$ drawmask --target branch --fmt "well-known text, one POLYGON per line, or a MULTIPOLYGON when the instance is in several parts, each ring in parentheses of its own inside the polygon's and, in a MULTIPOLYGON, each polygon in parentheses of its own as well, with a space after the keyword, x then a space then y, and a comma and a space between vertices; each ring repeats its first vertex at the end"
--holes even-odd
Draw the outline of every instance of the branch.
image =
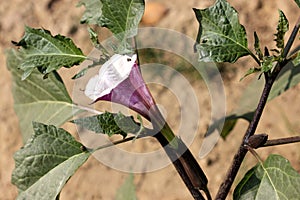
POLYGON ((175 168, 193 197, 196 200, 205 200, 201 193, 199 189, 204 191, 206 195, 208 200, 212 200, 206 185, 208 183, 207 182, 203 184, 202 181, 204 179, 207 181, 206 177, 204 173, 195 159, 189 150, 181 140, 179 138, 179 148, 175 149, 168 145, 169 144, 165 137, 160 133, 157 133, 157 134, 153 136, 158 140, 163 147, 171 161, 172 161, 175 168))
POLYGON ((266 143, 259 147, 258 148, 262 147, 266 147, 279 145, 288 144, 300 142, 300 136, 295 136, 293 137, 284 138, 269 140, 267 140, 266 143))
MULTIPOLYGON (((254 114, 254 116, 247 129, 242 142, 237 152, 234 157, 232 164, 229 169, 224 180, 220 186, 219 190, 216 196, 216 199, 225 199, 229 192, 233 182, 237 174, 242 162, 246 155, 248 150, 246 146, 250 137, 254 135, 255 132, 265 106, 270 92, 273 84, 282 68, 285 66, 285 58, 282 62, 278 62, 273 71, 271 75, 265 73, 266 80, 264 88, 259 102, 254 114)), ((299 30, 300 23, 300 19, 299 17, 297 23, 295 26, 291 35, 290 36, 286 46, 283 51, 284 59, 288 53, 294 41, 299 30)))

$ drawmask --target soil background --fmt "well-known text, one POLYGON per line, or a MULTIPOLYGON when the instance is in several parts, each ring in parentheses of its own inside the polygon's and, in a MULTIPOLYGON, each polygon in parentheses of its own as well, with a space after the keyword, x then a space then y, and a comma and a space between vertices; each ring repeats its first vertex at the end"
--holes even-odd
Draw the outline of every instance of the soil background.
MULTIPOLYGON (((77 46, 87 53, 92 49, 87 31, 87 26, 78 24, 85 8, 76 6, 78 0, 13 0, 7 1, 1 0, 0 5, 0 139, 0 200, 7 200, 16 199, 17 191, 15 186, 11 184, 11 174, 14 167, 13 153, 23 146, 17 119, 13 107, 13 98, 11 92, 11 77, 9 72, 6 68, 5 50, 13 47, 11 41, 19 41, 23 35, 25 25, 38 28, 42 27, 51 31, 52 35, 61 34, 72 38, 77 46)), ((278 9, 283 10, 290 22, 290 30, 294 25, 299 13, 299 9, 294 1, 272 0, 241 0, 237 1, 231 0, 230 2, 240 14, 240 21, 246 28, 249 40, 249 46, 253 46, 253 31, 257 32, 260 38, 262 46, 274 47, 272 34, 276 32, 276 25, 278 18, 278 9)), ((70 199, 114 199, 116 191, 126 178, 128 174, 114 170, 105 166, 95 159, 91 157, 77 172, 70 180, 62 191, 61 198, 65 200, 70 199)), ((292 136, 300 133, 300 108, 299 103, 300 97, 298 85, 268 104, 258 128, 258 133, 268 133, 273 138, 292 136)), ((154 172, 135 175, 136 190, 138 199, 163 199, 168 200, 191 199, 190 195, 172 165, 154 172)), ((163 10, 161 16, 157 7, 152 8, 151 12, 157 19, 151 22, 152 26, 172 29, 186 34, 192 38, 196 38, 198 27, 192 8, 204 8, 211 5, 213 1, 190 0, 186 1, 177 0, 169 1, 157 1, 163 10)), ((239 121, 232 133, 225 141, 221 140, 209 155, 203 159, 197 159, 209 178, 209 187, 214 197, 235 153, 247 126, 247 122, 239 121)), ((242 58, 235 65, 227 64, 221 68, 227 97, 226 104, 228 113, 236 106, 244 88, 255 76, 248 78, 241 82, 239 80, 254 63, 249 58, 242 58)), ((295 169, 300 172, 300 147, 298 143, 272 148, 266 148, 258 150, 259 155, 264 159, 271 153, 283 155, 288 158, 295 169)), ((205 115, 200 123, 200 130, 191 147, 191 151, 197 156, 201 142, 205 133, 210 117, 205 115)), ((239 174, 239 179, 255 162, 254 157, 248 154, 239 174)), ((172 110, 172 103, 157 92, 153 90, 154 96, 158 96, 159 103, 165 106, 167 110, 172 110)), ((62 70, 64 80, 68 86, 72 88, 71 73, 62 70)), ((199 93, 200 105, 204 110, 210 97, 199 93)), ((176 126, 177 118, 168 115, 168 120, 171 125, 176 126)), ((205 88, 204 83, 195 83, 194 88, 205 88)), ((141 26, 149 26, 146 19, 141 26)), ((137 141, 136 146, 145 144, 137 141)), ((147 142, 150 146, 153 141, 147 142)), ((230 195, 227 199, 233 199, 230 195)), ((154 1, 146 1, 150 3, 154 1)))

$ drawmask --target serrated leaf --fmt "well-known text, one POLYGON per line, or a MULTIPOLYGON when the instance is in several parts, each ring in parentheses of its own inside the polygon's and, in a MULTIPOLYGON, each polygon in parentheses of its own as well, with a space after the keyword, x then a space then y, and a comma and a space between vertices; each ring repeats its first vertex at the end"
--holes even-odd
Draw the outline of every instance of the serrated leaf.
POLYGON ((81 19, 81 23, 94 24, 98 24, 102 23, 100 21, 102 14, 102 4, 101 0, 81 0, 78 4, 78 6, 85 6, 86 9, 81 19))
POLYGON ((263 59, 263 61, 261 65, 261 72, 267 72, 271 71, 274 65, 274 61, 276 60, 276 57, 272 56, 265 56, 263 59))
POLYGON ((246 73, 240 80, 241 81, 242 80, 249 75, 254 73, 261 72, 261 69, 259 68, 257 68, 253 67, 255 68, 250 68, 246 73))
POLYGON ((261 60, 263 60, 263 56, 260 46, 260 41, 256 32, 254 32, 254 37, 255 41, 254 46, 256 52, 256 56, 257 54, 259 58, 261 60))
POLYGON ((124 1, 112 0, 102 0, 103 6, 102 11, 101 22, 101 26, 109 28, 114 34, 117 34, 124 33, 126 38, 130 38, 136 35, 137 31, 138 25, 143 15, 144 11, 144 1, 142 0, 128 0, 124 1))
POLYGON ((293 169, 288 160, 283 157, 279 155, 270 155, 265 162, 256 166, 247 172, 244 177, 235 189, 233 196, 235 200, 252 199, 260 200, 271 199, 298 199, 300 195, 300 174, 294 169, 293 169))
POLYGON ((17 67, 24 71, 22 76, 22 80, 26 79, 33 71, 36 68, 40 68, 39 69, 43 74, 47 74, 62 67, 71 67, 80 63, 86 59, 81 50, 75 46, 72 40, 61 35, 52 36, 50 32, 46 30, 42 29, 34 29, 29 27, 25 27, 25 34, 23 37, 16 45, 21 47, 19 51, 22 53, 23 58, 17 67))
POLYGON ((91 60, 92 62, 92 64, 91 64, 86 67, 82 69, 76 74, 71 78, 73 79, 77 79, 85 75, 89 69, 96 67, 103 64, 111 57, 105 48, 100 43, 98 39, 98 35, 93 29, 89 28, 88 31, 90 35, 91 40, 97 50, 101 53, 99 57, 99 59, 91 58, 87 58, 87 60, 91 60))
POLYGON ((88 28, 88 32, 91 40, 94 45, 95 46, 100 44, 99 40, 98 39, 98 35, 92 28, 88 28))
POLYGON ((295 2, 298 6, 300 9, 300 0, 295 0, 295 2))
POLYGON ((280 49, 283 49, 284 47, 284 37, 285 33, 289 30, 289 23, 286 17, 282 11, 280 9, 279 11, 279 19, 277 27, 277 33, 275 35, 276 46, 280 49))
POLYGON ((62 129, 51 125, 45 125, 37 122, 33 122, 34 133, 29 141, 28 140, 24 147, 15 153, 14 157, 16 165, 12 175, 12 183, 18 187, 19 191, 18 199, 55 199, 60 192, 62 188, 67 181, 75 172, 87 159, 91 153, 82 150, 82 144, 76 141, 69 133, 62 129))
POLYGON ((125 0, 121 1, 117 0, 85 0, 80 3, 86 6, 86 11, 82 19, 82 23, 96 24, 102 27, 108 28, 114 35, 117 39, 119 44, 117 48, 115 49, 115 53, 119 53, 130 52, 129 45, 127 41, 128 38, 131 38, 137 35, 138 24, 139 24, 144 12, 144 0, 125 0))
POLYGON ((198 52, 200 56, 200 61, 209 62, 235 62, 239 58, 243 56, 251 54, 250 50, 247 47, 247 41, 245 28, 239 23, 238 14, 234 8, 229 5, 225 0, 217 0, 214 5, 206 9, 201 10, 195 9, 194 10, 195 13, 200 26, 198 34, 197 41, 199 43, 196 47, 198 52))
POLYGON ((133 117, 129 116, 125 116, 121 113, 115 113, 105 112, 105 113, 88 117, 76 119, 71 121, 72 122, 89 130, 99 133, 108 134, 106 135, 111 136, 116 134, 120 134, 124 137, 126 137, 128 132, 129 133, 135 133, 139 131, 140 127, 135 121, 134 123, 133 117))
MULTIPOLYGON (((223 129, 225 130, 221 134, 223 138, 227 136, 234 127, 236 123, 236 120, 240 119, 244 119, 248 121, 251 121, 255 110, 259 101, 260 96, 262 92, 264 84, 264 79, 260 79, 254 78, 253 82, 248 85, 241 97, 238 104, 237 108, 231 113, 225 117, 225 123, 223 129)), ((296 85, 300 82, 300 65, 294 66, 292 62, 289 62, 280 73, 276 81, 275 81, 271 91, 269 95, 268 100, 269 101, 277 97, 296 85)), ((214 122, 213 127, 218 127, 220 122, 222 122, 222 118, 214 122)), ((212 133, 209 131, 208 135, 212 133)), ((210 130, 214 131, 215 129, 210 130)))
POLYGON ((115 199, 118 200, 137 200, 134 181, 134 175, 131 173, 128 177, 124 182, 122 185, 117 191, 115 199))
POLYGON ((23 141, 27 140, 33 132, 32 125, 32 121, 38 121, 42 123, 51 124, 59 126, 68 120, 76 114, 82 111, 74 106, 61 78, 56 72, 50 73, 47 79, 43 79, 35 68, 30 77, 23 81, 21 79, 22 71, 17 68, 22 60, 22 54, 14 50, 10 50, 7 54, 7 67, 10 71, 12 75, 12 89, 14 100, 14 108, 19 120, 23 141))

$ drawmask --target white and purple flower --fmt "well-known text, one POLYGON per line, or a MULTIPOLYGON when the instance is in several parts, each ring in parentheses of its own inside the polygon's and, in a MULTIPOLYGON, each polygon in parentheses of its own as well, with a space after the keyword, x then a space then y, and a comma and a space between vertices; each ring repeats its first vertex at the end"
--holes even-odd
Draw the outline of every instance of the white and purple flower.
POLYGON ((148 120, 153 122, 153 118, 155 118, 156 125, 163 126, 164 121, 156 105, 154 100, 145 83, 142 77, 139 67, 136 62, 137 57, 134 54, 132 57, 125 55, 114 54, 107 62, 106 61, 100 69, 98 74, 91 78, 87 84, 85 90, 85 95, 92 99, 94 103, 100 100, 109 101, 121 104, 125 106, 130 108, 140 114, 148 120))

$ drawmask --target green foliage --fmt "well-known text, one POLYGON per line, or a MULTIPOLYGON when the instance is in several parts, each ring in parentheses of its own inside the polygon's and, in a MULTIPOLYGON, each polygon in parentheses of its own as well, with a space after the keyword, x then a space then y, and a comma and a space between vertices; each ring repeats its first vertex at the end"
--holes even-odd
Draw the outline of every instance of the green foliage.
POLYGON ((23 37, 16 45, 21 47, 19 51, 22 55, 23 58, 17 67, 24 71, 22 76, 22 80, 26 79, 33 71, 35 68, 39 68, 40 72, 47 74, 62 67, 71 67, 78 64, 86 59, 81 50, 75 46, 72 40, 61 35, 57 35, 53 37, 49 31, 42 29, 34 29, 29 27, 25 27, 25 34, 23 37))
MULTIPOLYGON (((245 90, 242 95, 239 101, 237 108, 233 112, 226 116, 224 126, 221 134, 223 138, 226 138, 227 136, 234 127, 238 119, 244 119, 250 122, 251 121, 262 91, 264 83, 264 80, 262 79, 257 80, 255 77, 254 79, 245 90)), ((294 66, 293 62, 289 62, 282 72, 279 75, 273 86, 268 98, 268 102, 273 99, 282 94, 291 88, 292 88, 300 82, 300 65, 294 66)), ((213 126, 218 128, 218 123, 221 122, 217 120, 213 126)))
POLYGON ((284 37, 285 33, 289 30, 289 23, 286 17, 282 11, 280 9, 279 12, 279 21, 277 27, 277 33, 275 35, 276 38, 275 39, 277 48, 282 49, 284 48, 284 37))
POLYGON ((256 53, 256 55, 260 58, 258 59, 263 60, 263 55, 261 50, 260 43, 258 36, 256 32, 254 32, 254 37, 255 41, 254 46, 256 53))
POLYGON ((211 7, 202 10, 194 9, 196 16, 200 26, 198 34, 197 41, 199 43, 196 47, 198 52, 200 56, 200 61, 209 62, 235 62, 239 58, 243 56, 251 54, 251 53, 247 46, 247 41, 245 28, 239 23, 238 15, 235 9, 230 6, 225 0, 217 0, 215 4, 211 7))
POLYGON ((137 200, 135 189, 134 180, 134 175, 131 173, 128 177, 124 182, 122 185, 117 191, 116 195, 115 200, 137 200))
POLYGON ((84 5, 86 7, 86 11, 83 16, 81 22, 89 24, 96 24, 102 27, 108 28, 114 35, 118 39, 119 43, 118 47, 115 49, 116 53, 127 53, 131 51, 127 39, 134 37, 137 33, 138 25, 143 15, 144 11, 144 0, 126 0, 122 1, 114 0, 84 0, 80 2, 80 5, 84 5))
POLYGON ((262 73, 271 71, 274 65, 275 60, 276 62, 276 57, 272 56, 266 56, 263 58, 263 62, 262 62, 260 70, 262 73))
POLYGON ((300 176, 298 172, 292 168, 288 160, 278 155, 270 155, 264 163, 259 164, 247 172, 243 179, 239 183, 234 192, 234 200, 251 199, 261 200, 270 199, 298 199, 300 195, 300 176))
POLYGON ((33 122, 34 133, 31 138, 27 142, 24 147, 15 153, 14 157, 16 165, 12 175, 12 183, 18 187, 19 191, 18 199, 55 199, 67 181, 75 172, 87 159, 91 153, 82 150, 82 145, 73 138, 69 133, 64 130, 51 125, 45 125, 37 122, 33 122))
POLYGON ((81 5, 85 6, 86 9, 81 19, 81 23, 93 24, 97 24, 100 25, 101 23, 102 8, 102 4, 101 0, 81 0, 78 4, 78 6, 82 6, 81 5))
POLYGON ((85 68, 81 69, 77 74, 72 77, 72 79, 77 79, 85 75, 90 68, 93 68, 103 64, 108 60, 110 56, 108 52, 106 50, 100 43, 98 39, 98 35, 93 29, 89 28, 88 29, 88 33, 89 31, 90 38, 92 42, 96 49, 97 48, 101 53, 101 55, 99 59, 100 60, 90 59, 94 62, 90 65, 89 65, 85 68))
POLYGON ((300 8, 300 0, 295 0, 295 1, 299 8, 300 8))
POLYGON ((139 131, 140 127, 134 122, 133 117, 124 116, 122 113, 116 113, 118 114, 107 112, 105 112, 105 113, 88 117, 76 119, 71 121, 72 122, 89 130, 99 133, 107 134, 109 136, 116 135, 114 134, 119 134, 123 136, 125 138, 127 135, 127 133, 136 133, 139 131))
POLYGON ((23 60, 22 54, 20 54, 14 50, 7 51, 7 68, 11 71, 13 82, 13 89, 12 89, 14 100, 14 105, 15 111, 18 116, 21 130, 24 142, 28 139, 33 132, 31 122, 36 121, 48 124, 58 125, 58 126, 62 124, 74 115, 82 111, 73 105, 70 97, 61 78, 55 71, 50 73, 47 79, 43 79, 37 69, 34 69, 30 77, 23 81, 21 79, 22 71, 17 68, 23 60))

